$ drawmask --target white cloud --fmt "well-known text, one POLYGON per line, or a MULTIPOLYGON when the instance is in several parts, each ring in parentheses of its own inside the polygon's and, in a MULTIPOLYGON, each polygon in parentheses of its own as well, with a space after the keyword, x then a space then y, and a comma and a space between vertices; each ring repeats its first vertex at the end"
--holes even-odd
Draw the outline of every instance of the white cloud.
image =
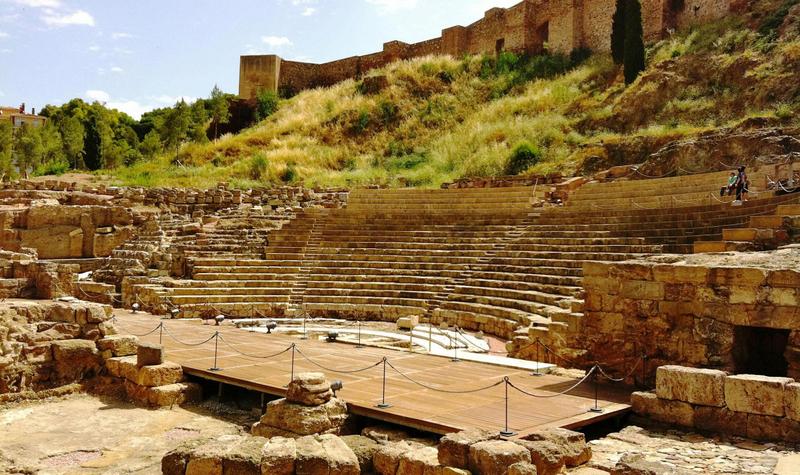
POLYGON ((122 68, 118 66, 112 66, 109 70, 113 73, 118 73, 116 74, 122 73, 124 72, 123 68, 122 68))
POLYGON ((89 51, 94 52, 99 52, 101 49, 101 47, 97 45, 91 45, 88 49, 89 51))
POLYGON ((61 0, 13 0, 18 4, 28 7, 35 8, 57 8, 61 6, 61 0))
POLYGON ((68 13, 60 14, 54 11, 49 11, 42 17, 42 21, 49 26, 54 27, 61 27, 77 25, 80 26, 95 26, 95 20, 91 14, 83 10, 78 10, 72 13, 68 13))
POLYGON ((111 35, 113 40, 126 39, 132 38, 134 37, 132 34, 123 32, 115 32, 111 35))
POLYGON ((164 95, 160 95, 149 98, 152 100, 162 105, 175 105, 178 101, 183 100, 188 103, 193 103, 198 99, 193 97, 187 96, 176 96, 164 95))
POLYGON ((1 31, 0 32, 0 38, 8 38, 9 36, 9 34, 5 32, 1 31))
POLYGON ((301 14, 303 16, 310 16, 314 15, 317 11, 317 9, 313 7, 306 7, 301 14))
POLYGON ((106 103, 106 107, 113 109, 116 109, 129 115, 134 119, 139 120, 143 114, 156 108, 151 105, 140 104, 138 101, 126 100, 120 101, 113 101, 106 103))
POLYGON ((415 8, 417 5, 417 0, 366 0, 366 2, 379 8, 381 13, 393 13, 402 10, 407 10, 415 8))
POLYGON ((14 52, 12 51, 14 50, 7 48, 3 48, 5 49, 0 49, 0 53, 6 54, 14 52))
POLYGON ((276 48, 284 46, 291 46, 293 43, 287 37, 269 36, 262 36, 261 39, 262 42, 272 48, 276 48))
POLYGON ((96 101, 106 103, 110 100, 110 96, 107 92, 100 90, 86 90, 85 97, 92 101, 96 101))

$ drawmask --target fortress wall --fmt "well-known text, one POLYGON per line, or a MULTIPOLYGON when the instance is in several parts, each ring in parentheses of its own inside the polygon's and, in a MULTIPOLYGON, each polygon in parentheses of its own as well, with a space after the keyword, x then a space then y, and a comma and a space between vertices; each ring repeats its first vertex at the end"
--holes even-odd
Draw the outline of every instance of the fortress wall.
MULTIPOLYGON (((319 65, 299 62, 283 61, 277 56, 243 56, 240 65, 240 97, 252 100, 261 89, 298 91, 319 86, 330 85, 343 80, 356 77, 397 60, 414 58, 434 54, 447 54, 458 57, 468 54, 493 54, 499 47, 506 51, 537 53, 547 43, 551 51, 567 54, 576 48, 586 47, 595 51, 609 51, 610 37, 616 0, 526 0, 507 9, 494 8, 486 12, 483 18, 467 26, 455 26, 443 30, 441 37, 412 44, 397 41, 385 42, 383 51, 363 56, 356 56, 319 65)), ((642 5, 645 41, 651 42, 660 39, 668 29, 685 27, 697 23, 719 19, 731 10, 731 0, 642 0, 642 5)))
POLYGON ((275 55, 257 55, 253 56, 242 56, 240 59, 240 73, 239 96, 243 98, 255 98, 260 90, 270 90, 277 91, 279 84, 278 78, 281 77, 281 58, 275 55))

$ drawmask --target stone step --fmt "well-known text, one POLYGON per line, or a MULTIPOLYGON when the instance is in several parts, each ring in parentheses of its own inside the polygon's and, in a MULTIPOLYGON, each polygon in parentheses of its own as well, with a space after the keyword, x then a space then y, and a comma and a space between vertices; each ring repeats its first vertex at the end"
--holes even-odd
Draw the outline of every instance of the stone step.
POLYGON ((782 216, 800 216, 800 204, 789 204, 787 205, 779 205, 776 210, 776 214, 782 216))

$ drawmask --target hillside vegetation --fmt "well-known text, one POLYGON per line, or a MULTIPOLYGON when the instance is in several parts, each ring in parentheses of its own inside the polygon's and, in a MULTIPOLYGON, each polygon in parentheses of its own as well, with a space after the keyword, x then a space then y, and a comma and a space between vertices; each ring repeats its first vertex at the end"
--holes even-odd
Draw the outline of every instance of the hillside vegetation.
POLYGON ((515 173, 583 172, 614 164, 640 162, 668 142, 721 128, 744 126, 759 117, 758 124, 797 125, 800 102, 800 6, 797 0, 760 0, 748 15, 727 17, 724 21, 679 32, 647 49, 647 71, 627 88, 620 72, 608 56, 574 52, 570 58, 554 55, 523 57, 505 53, 499 57, 432 57, 400 62, 370 73, 368 79, 346 81, 329 88, 310 90, 281 102, 276 112, 261 123, 234 136, 225 136, 215 143, 183 146, 178 156, 167 154, 114 171, 121 184, 152 186, 210 186, 222 180, 243 187, 272 183, 302 183, 312 186, 350 186, 372 184, 392 186, 434 186, 463 177, 500 175, 515 173))

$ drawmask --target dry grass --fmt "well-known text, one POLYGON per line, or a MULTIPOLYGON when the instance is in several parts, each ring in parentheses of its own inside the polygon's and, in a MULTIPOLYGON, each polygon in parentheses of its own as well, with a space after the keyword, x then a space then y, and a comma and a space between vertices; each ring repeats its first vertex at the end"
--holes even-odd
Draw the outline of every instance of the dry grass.
POLYGON ((233 186, 248 187, 258 183, 299 182, 312 186, 353 186, 371 184, 430 187, 462 177, 501 175, 515 145, 527 141, 543 151, 543 159, 526 173, 575 172, 592 150, 609 143, 620 144, 640 138, 679 138, 739 123, 750 116, 766 117, 797 124, 798 86, 792 79, 800 64, 800 43, 797 39, 768 44, 734 17, 725 21, 675 35, 649 48, 648 71, 626 90, 610 58, 597 54, 583 64, 555 77, 518 83, 513 74, 486 74, 483 58, 430 57, 396 63, 372 74, 386 76, 390 86, 374 95, 360 93, 359 83, 351 79, 329 88, 307 91, 281 103, 279 111, 259 125, 213 144, 186 146, 181 152, 180 165, 173 165, 166 156, 114 172, 122 184, 148 186, 212 186, 219 181, 229 181, 233 186))

